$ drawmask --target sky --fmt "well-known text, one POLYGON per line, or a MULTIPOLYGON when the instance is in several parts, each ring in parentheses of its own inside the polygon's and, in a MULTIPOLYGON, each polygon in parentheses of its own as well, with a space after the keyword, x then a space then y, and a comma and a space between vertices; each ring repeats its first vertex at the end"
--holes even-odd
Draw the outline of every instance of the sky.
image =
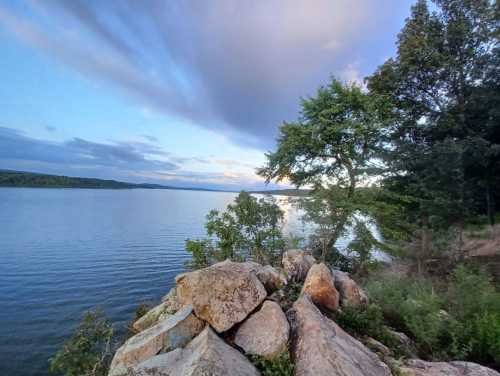
POLYGON ((5 0, 0 3, 0 168, 44 173, 156 183, 175 186, 239 190, 286 188, 286 183, 265 185, 264 180, 255 174, 255 169, 265 163, 265 152, 274 150, 280 124, 298 119, 300 98, 311 96, 333 76, 346 82, 360 82, 394 53, 397 35, 410 11, 411 0, 213 0, 209 1, 129 0, 104 1, 98 0, 5 0))

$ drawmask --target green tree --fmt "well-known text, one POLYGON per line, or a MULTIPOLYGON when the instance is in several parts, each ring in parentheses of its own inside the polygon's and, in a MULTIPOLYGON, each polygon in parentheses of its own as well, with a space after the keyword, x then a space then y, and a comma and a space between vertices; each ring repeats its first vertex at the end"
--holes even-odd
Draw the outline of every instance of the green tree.
POLYGON ((287 180, 299 187, 304 185, 325 186, 332 183, 346 190, 347 197, 352 197, 358 184, 374 170, 373 161, 378 149, 379 133, 382 125, 376 101, 355 85, 345 85, 333 78, 330 84, 319 89, 315 97, 302 99, 300 119, 296 122, 281 125, 277 151, 266 154, 267 164, 257 172, 268 180, 287 180))
POLYGON ((266 154, 267 164, 257 171, 269 181, 274 180, 281 181, 286 179, 298 187, 306 185, 314 186, 316 191, 312 198, 303 199, 301 206, 305 211, 304 219, 317 224, 316 237, 321 249, 321 258, 325 261, 329 256, 340 255, 335 248, 336 241, 343 234, 352 215, 359 207, 355 204, 356 188, 380 170, 376 162, 381 145, 379 141, 385 118, 383 100, 365 93, 362 88, 354 84, 348 86, 333 78, 328 85, 320 88, 315 96, 301 101, 301 111, 298 121, 281 125, 277 151, 266 154))
MULTIPOLYGON (((433 0, 435 11, 431 12, 425 0, 419 0, 412 8, 412 12, 398 38, 397 56, 386 61, 368 80, 368 87, 372 95, 384 98, 384 103, 391 103, 384 113, 391 124, 384 132, 386 149, 383 154, 386 171, 385 187, 405 196, 413 197, 405 207, 409 221, 420 221, 420 259, 430 252, 431 228, 454 225, 462 227, 465 217, 478 209, 477 197, 484 197, 491 202, 493 196, 492 171, 498 157, 498 140, 493 139, 492 124, 486 120, 498 112, 496 100, 483 101, 480 107, 477 98, 485 95, 485 87, 498 88, 493 77, 498 71, 498 15, 495 11, 496 3, 488 0, 433 0), (477 195, 478 186, 486 190, 486 194, 477 195), (487 115, 481 119, 477 111, 487 115)), ((491 210, 490 202, 487 207, 491 210)))
POLYGON ((186 249, 193 254, 193 259, 190 265, 193 269, 207 266, 214 262, 229 259, 237 261, 250 258, 263 263, 272 263, 285 246, 281 231, 284 215, 274 198, 268 197, 258 199, 247 192, 242 191, 236 198, 233 204, 228 205, 226 211, 211 210, 207 217, 206 229, 209 239, 201 240, 187 240, 186 249))
POLYGON ((110 323, 106 319, 101 311, 90 311, 85 313, 81 322, 73 335, 55 355, 50 361, 49 369, 51 373, 62 374, 66 376, 103 376, 107 375, 112 356, 112 351, 113 329, 110 323))

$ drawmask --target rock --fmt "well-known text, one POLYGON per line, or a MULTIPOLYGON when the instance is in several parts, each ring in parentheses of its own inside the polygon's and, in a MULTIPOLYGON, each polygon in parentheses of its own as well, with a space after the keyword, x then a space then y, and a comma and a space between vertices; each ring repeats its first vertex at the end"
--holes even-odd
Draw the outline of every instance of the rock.
POLYGON ((333 311, 337 310, 339 306, 339 294, 334 285, 334 281, 331 273, 328 267, 324 263, 315 264, 310 268, 302 289, 302 294, 307 293, 316 305, 327 309, 333 311))
POLYGON ((392 355, 393 354, 391 350, 386 346, 380 342, 370 337, 365 337, 367 338, 363 339, 363 343, 371 350, 383 356, 384 357, 388 357, 392 355))
POLYGON ((235 344, 242 348, 246 353, 260 355, 269 359, 273 358, 283 352, 287 347, 290 327, 285 315, 280 307, 276 302, 270 301, 265 301, 259 311, 253 314, 238 328, 235 338, 235 344))
POLYGON ((416 357, 417 352, 413 343, 411 339, 404 333, 395 331, 390 328, 387 328, 387 329, 394 339, 398 342, 399 348, 400 350, 404 351, 406 356, 409 357, 416 357))
POLYGON ((162 298, 162 303, 153 308, 149 311, 132 325, 135 331, 140 332, 166 319, 174 314, 181 308, 177 300, 175 287, 169 292, 166 296, 162 298))
POLYGON ((263 284, 267 292, 271 293, 282 288, 287 282, 286 277, 274 268, 273 266, 267 265, 261 268, 256 274, 261 283, 263 284))
POLYGON ((428 362, 417 359, 413 359, 406 362, 405 366, 398 368, 403 376, 500 376, 500 374, 496 371, 471 362, 456 361, 447 363, 448 362, 428 362))
POLYGON ((361 343, 346 333, 335 323, 322 315, 318 308, 313 304, 308 295, 304 293, 294 304, 288 314, 292 327, 292 351, 295 361, 295 376, 391 376, 390 368, 380 361, 378 357, 361 343))
POLYGON ((216 331, 221 332, 228 330, 235 324, 244 320, 267 296, 266 290, 255 274, 252 263, 238 263, 226 261, 204 269, 181 275, 176 279, 178 299, 181 303, 190 301, 197 317, 208 322, 216 331))
POLYGON ((131 371, 131 376, 181 376, 225 376, 229 375, 234 376, 258 376, 260 375, 256 368, 239 352, 227 344, 215 334, 213 330, 207 326, 196 338, 183 349, 177 349, 168 353, 158 355, 140 364, 131 371))
POLYGON ((288 280, 298 281, 302 281, 305 279, 308 272, 311 266, 316 263, 314 257, 306 253, 305 251, 296 249, 298 250, 290 250, 284 253, 282 260, 283 267, 287 276, 288 280))
POLYGON ((112 361, 110 368, 109 376, 127 375, 128 369, 149 358, 156 355, 160 352, 170 351, 176 348, 184 346, 193 338, 201 332, 205 324, 194 315, 192 307, 188 305, 169 318, 143 331, 127 340, 117 351, 112 361))
POLYGON ((349 305, 353 305, 368 304, 369 300, 366 294, 361 287, 359 287, 357 283, 349 277, 348 273, 343 272, 338 270, 334 270, 333 273, 334 283, 336 288, 340 294, 340 304, 343 306, 349 305))
POLYGON ((224 261, 203 269, 191 272, 179 274, 175 277, 176 283, 176 297, 178 304, 183 305, 192 304, 192 289, 195 281, 199 273, 207 269, 215 267, 219 268, 226 267, 241 273, 253 273, 255 274, 263 268, 260 264, 250 261, 239 263, 233 262, 229 259, 224 261))

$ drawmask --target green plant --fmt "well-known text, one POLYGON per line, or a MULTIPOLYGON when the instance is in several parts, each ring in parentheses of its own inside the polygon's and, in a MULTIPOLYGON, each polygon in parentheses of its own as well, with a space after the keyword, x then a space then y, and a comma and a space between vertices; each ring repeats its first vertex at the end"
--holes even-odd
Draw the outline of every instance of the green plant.
POLYGON ((134 317, 127 325, 127 334, 128 336, 132 336, 136 334, 138 330, 134 329, 133 324, 141 318, 152 308, 151 304, 145 302, 141 302, 136 309, 135 314, 134 312, 134 317))
POLYGON ((49 370, 52 373, 62 374, 65 376, 103 376, 107 375, 108 370, 112 355, 112 348, 113 330, 112 326, 106 319, 100 310, 85 312, 81 322, 73 335, 54 356, 50 359, 49 370))
POLYGON ((349 306, 343 307, 341 311, 336 312, 330 316, 338 325, 351 334, 357 337, 362 337, 366 336, 371 337, 391 348, 397 348, 397 341, 385 326, 382 310, 376 304, 368 304, 370 305, 349 306))
POLYGON ((368 282, 367 290, 373 302, 381 308, 385 320, 392 326, 406 333, 414 340, 420 356, 429 359, 464 359, 487 365, 498 365, 500 361, 500 295, 486 274, 474 269, 460 266, 454 270, 450 279, 443 284, 411 278, 396 279, 390 278, 368 282))
POLYGON ((292 307, 293 303, 299 298, 303 285, 303 283, 296 282, 290 281, 280 290, 273 294, 276 298, 282 309, 285 312, 292 307))
POLYGON ((247 259, 252 259, 259 262, 272 264, 278 261, 285 244, 281 231, 284 214, 273 198, 269 197, 258 199, 243 190, 236 198, 233 204, 228 205, 226 211, 211 210, 207 217, 206 228, 209 239, 199 240, 186 240, 186 250, 193 255, 192 260, 187 265, 193 269, 203 268, 215 262, 230 259, 234 261, 241 261, 247 259))
POLYGON ((193 240, 187 239, 185 247, 187 252, 191 253, 192 257, 186 264, 189 268, 194 270, 204 268, 210 265, 211 263, 210 261, 214 254, 214 250, 211 244, 210 240, 193 240))
POLYGON ((293 376, 294 367, 293 363, 290 358, 290 355, 288 351, 285 351, 278 356, 272 359, 267 359, 261 356, 255 355, 250 355, 250 359, 263 376, 293 376))

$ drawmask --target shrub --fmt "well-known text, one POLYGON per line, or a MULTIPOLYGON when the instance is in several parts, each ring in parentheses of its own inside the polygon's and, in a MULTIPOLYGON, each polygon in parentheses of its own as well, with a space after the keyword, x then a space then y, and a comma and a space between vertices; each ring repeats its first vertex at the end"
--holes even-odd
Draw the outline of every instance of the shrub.
POLYGON ((285 351, 275 358, 270 360, 258 355, 250 355, 250 359, 252 362, 261 373, 262 376, 293 376, 294 366, 292 361, 291 361, 289 352, 285 351))
POLYGON ((112 349, 113 329, 110 323, 106 319, 100 310, 86 312, 83 317, 73 336, 68 340, 49 362, 49 371, 52 373, 62 374, 66 376, 103 376, 107 375, 108 370, 112 355, 112 349))
POLYGON ((128 337, 130 337, 138 333, 137 332, 134 328, 133 324, 147 313, 152 307, 152 305, 148 303, 144 302, 143 302, 138 305, 134 314, 134 318, 127 324, 127 333, 128 337))
POLYGON ((410 279, 385 279, 368 283, 367 289, 372 301, 381 308, 385 320, 392 326, 407 333, 414 340, 420 355, 425 358, 436 359, 464 359, 488 365, 500 363, 500 295, 487 275, 477 270, 460 266, 453 271, 452 276, 443 287, 434 282, 410 279))
POLYGON ((341 311, 336 312, 330 316, 337 324, 352 335, 359 337, 369 336, 373 338, 387 346, 395 349, 397 346, 397 341, 388 330, 385 325, 383 315, 381 310, 376 304, 372 304, 368 305, 350 306, 343 307, 341 311))
POLYGON ((255 261, 263 263, 273 263, 278 261, 285 244, 281 231, 284 217, 283 212, 272 197, 257 199, 250 194, 242 191, 236 198, 233 204, 228 205, 226 211, 211 210, 207 217, 206 228, 209 239, 201 240, 187 240, 186 245, 186 250, 194 256, 189 266, 194 269, 204 268, 214 262, 229 259, 236 261, 240 261, 251 258, 255 261))

